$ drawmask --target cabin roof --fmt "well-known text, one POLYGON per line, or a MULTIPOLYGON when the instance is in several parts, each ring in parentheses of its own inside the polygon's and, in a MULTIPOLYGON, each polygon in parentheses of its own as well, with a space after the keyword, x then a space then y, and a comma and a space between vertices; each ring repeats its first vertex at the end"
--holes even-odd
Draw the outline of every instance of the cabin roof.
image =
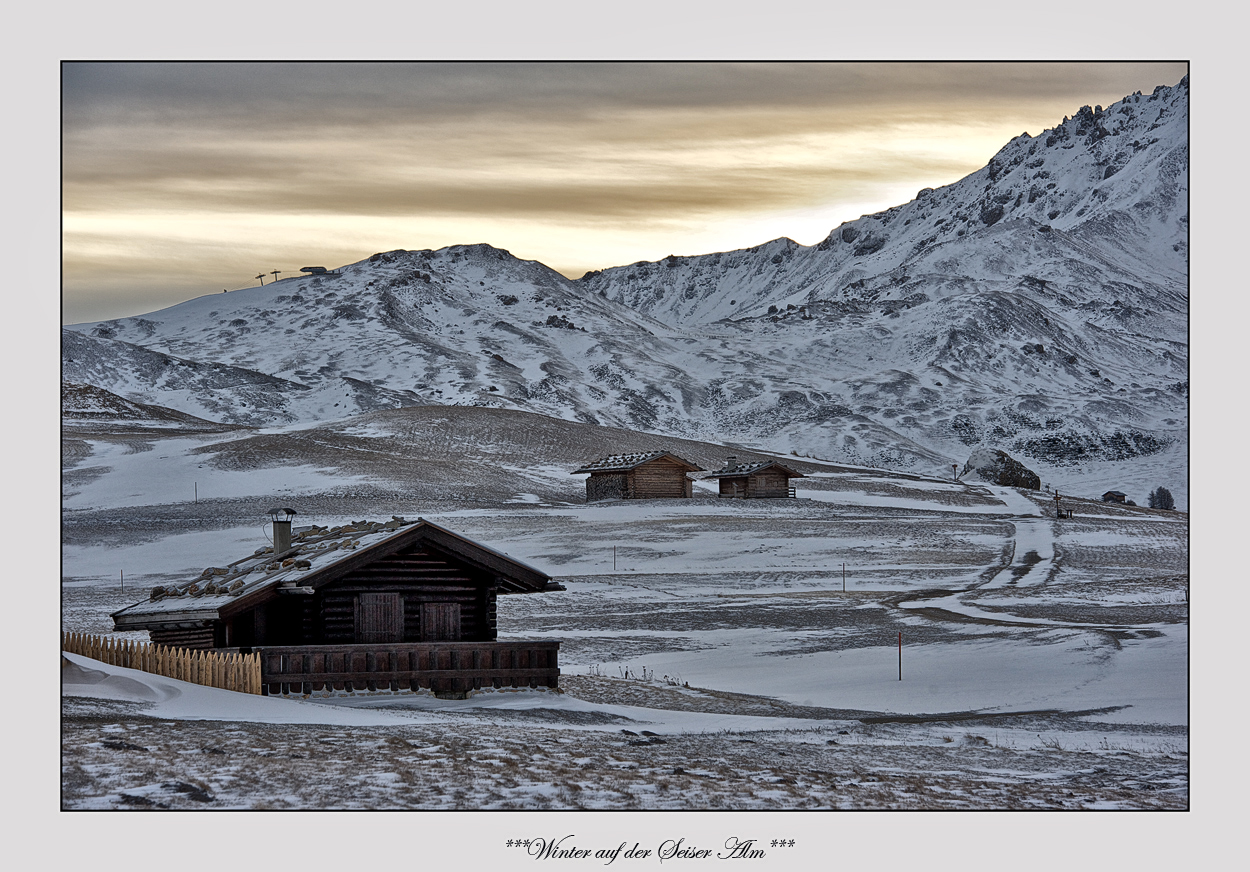
POLYGON ((116 629, 141 629, 155 622, 212 620, 271 598, 283 589, 321 587, 348 573, 423 541, 455 558, 495 574, 501 593, 523 593, 555 589, 548 575, 528 565, 425 520, 408 521, 398 516, 387 522, 361 521, 332 528, 314 526, 293 536, 291 549, 275 556, 271 545, 224 566, 206 568, 198 577, 156 588, 148 599, 112 613, 116 629))
POLYGON ((732 477, 744 477, 762 471, 771 467, 776 467, 789 477, 806 477, 802 474, 776 461, 762 461, 748 464, 739 464, 716 471, 705 477, 718 479, 732 477))
POLYGON ((570 474, 605 472, 625 472, 652 461, 662 458, 667 458, 684 467, 687 472, 702 471, 702 468, 667 451, 656 451, 656 452, 621 454, 604 457, 587 464, 570 474))

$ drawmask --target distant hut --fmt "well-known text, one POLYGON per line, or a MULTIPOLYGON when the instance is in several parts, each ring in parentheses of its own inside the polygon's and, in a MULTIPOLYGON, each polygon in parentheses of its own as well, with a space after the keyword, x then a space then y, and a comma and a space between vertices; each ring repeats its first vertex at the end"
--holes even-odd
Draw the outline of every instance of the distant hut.
POLYGON ((1102 495, 1102 501, 1107 502, 1126 503, 1126 495, 1122 492, 1112 490, 1107 492, 1102 495))
POLYGON ((775 461, 765 461, 739 465, 735 456, 729 456, 726 461, 726 467, 713 473, 707 477, 719 479, 719 496, 724 497, 753 498, 786 498, 794 495, 789 480, 804 475, 775 461))
POLYGON ((702 468, 666 451, 607 456, 576 469, 572 474, 590 473, 586 483, 587 502, 608 499, 687 498, 692 497, 692 482, 687 473, 703 471, 702 468))

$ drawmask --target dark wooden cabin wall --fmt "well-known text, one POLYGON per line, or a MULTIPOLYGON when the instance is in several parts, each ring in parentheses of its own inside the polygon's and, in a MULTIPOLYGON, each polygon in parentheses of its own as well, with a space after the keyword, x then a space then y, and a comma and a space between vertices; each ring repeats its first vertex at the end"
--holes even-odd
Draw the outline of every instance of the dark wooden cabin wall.
MULTIPOLYGON (((186 647, 321 644, 353 644, 361 641, 356 638, 357 595, 364 593, 397 593, 403 602, 403 642, 422 642, 422 604, 456 604, 460 611, 460 641, 493 641, 497 639, 497 617, 493 575, 468 566, 420 545, 409 551, 378 560, 324 586, 313 595, 279 595, 276 599, 230 618, 228 642, 224 624, 216 635, 211 629, 175 637, 187 640, 186 647)), ((167 631, 164 644, 176 644, 167 631)), ((446 618, 433 624, 441 628, 446 618)), ((154 642, 161 631, 152 631, 154 642)))
POLYGON ((200 628, 152 630, 148 632, 152 643, 167 646, 194 649, 212 649, 215 645, 215 638, 216 634, 213 627, 200 628))
POLYGON ((323 588, 316 598, 321 619, 317 641, 323 644, 347 644, 355 641, 355 606, 357 594, 364 593, 398 592, 404 603, 404 641, 421 642, 421 607, 423 603, 457 604, 460 608, 461 625, 460 638, 466 641, 488 641, 496 639, 493 598, 488 589, 492 578, 423 549, 386 558, 354 572, 323 588))

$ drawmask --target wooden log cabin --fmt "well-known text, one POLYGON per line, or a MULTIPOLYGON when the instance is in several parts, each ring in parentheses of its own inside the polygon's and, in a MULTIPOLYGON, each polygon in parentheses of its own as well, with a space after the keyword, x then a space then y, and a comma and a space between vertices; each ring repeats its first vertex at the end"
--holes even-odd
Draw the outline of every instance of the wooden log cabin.
POLYGON ((586 498, 588 502, 609 499, 690 498, 692 494, 692 482, 687 473, 703 471, 700 467, 666 451, 607 456, 576 469, 572 474, 590 473, 586 483, 586 498))
POLYGON ((719 496, 726 498, 787 498, 795 495, 790 483, 791 479, 804 475, 775 461, 765 461, 747 464, 738 464, 736 456, 729 456, 724 467, 707 477, 719 479, 719 496))
MULTIPOLYGON (((516 667, 516 643, 497 642, 496 603, 498 594, 527 593, 565 589, 541 571, 427 521, 361 522, 331 529, 313 526, 292 537, 288 520, 274 522, 274 545, 223 567, 209 567, 194 581, 154 588, 148 600, 113 613, 115 630, 147 630, 153 643, 186 648, 279 651, 283 654, 262 668, 267 681, 287 672, 287 665, 331 650, 343 655, 333 669, 323 657, 314 671, 326 681, 330 672, 338 672, 337 687, 354 684, 349 674, 375 670, 378 652, 382 653, 381 670, 393 685, 402 672, 407 686, 439 686, 420 681, 422 669, 475 671, 471 681, 454 681, 457 690, 510 681, 506 666, 516 667), (439 651, 466 655, 438 667, 439 651), (496 647, 508 649, 502 663, 496 647), (358 654, 360 669, 350 665, 358 654), (395 666, 402 658, 407 668, 395 666)), ((541 683, 555 687, 557 641, 531 644, 545 653, 524 657, 527 682, 540 672, 541 683)))

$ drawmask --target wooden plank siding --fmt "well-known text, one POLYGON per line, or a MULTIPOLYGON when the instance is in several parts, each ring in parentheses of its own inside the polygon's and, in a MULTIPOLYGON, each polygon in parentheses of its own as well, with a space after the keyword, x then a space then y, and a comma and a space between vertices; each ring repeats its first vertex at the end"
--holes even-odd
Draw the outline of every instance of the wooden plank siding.
POLYGON ((628 472, 628 491, 633 498, 682 498, 691 496, 691 482, 686 476, 686 468, 670 459, 661 457, 643 464, 628 472))
MULTIPOLYGON (((484 591, 468 586, 456 588, 441 586, 434 590, 412 587, 404 588, 401 595, 403 619, 402 638, 394 641, 415 642, 424 641, 423 626, 423 611, 428 607, 457 607, 459 623, 457 639, 490 641, 495 638, 493 609, 488 608, 484 591)), ((343 585, 317 595, 322 601, 320 609, 322 620, 321 632, 312 637, 324 644, 345 644, 368 641, 357 637, 356 626, 357 595, 367 596, 379 591, 375 585, 365 588, 343 585)))
POLYGON ((490 687, 558 687, 558 641, 409 643, 380 645, 266 646, 261 652, 261 681, 267 694, 306 694, 333 689, 338 691, 415 690, 422 687, 436 692, 461 692, 490 687))
POLYGON ((724 476, 719 479, 719 495, 723 497, 754 498, 790 498, 790 477, 779 471, 770 469, 742 476, 724 476))
POLYGON ((400 642, 404 641, 405 622, 404 605, 399 592, 361 592, 355 598, 354 637, 357 641, 368 644, 400 642))
POLYGON ((359 598, 383 594, 397 596, 402 606, 402 637, 392 641, 419 642, 432 640, 426 633, 439 633, 435 638, 488 641, 496 638, 490 577, 425 547, 417 546, 356 569, 320 590, 317 597, 321 621, 319 632, 310 638, 324 644, 364 643, 370 641, 356 633, 356 611, 359 598), (458 616, 458 627, 448 626, 453 610, 458 616), (443 619, 431 624, 429 615, 439 611, 443 619))
POLYGON ((771 470, 765 470, 748 476, 748 496, 756 498, 787 498, 789 494, 789 477, 779 471, 771 470))
POLYGON ((216 642, 221 635, 221 630, 214 626, 195 628, 179 628, 152 630, 149 635, 152 643, 165 646, 200 650, 217 648, 216 642))

